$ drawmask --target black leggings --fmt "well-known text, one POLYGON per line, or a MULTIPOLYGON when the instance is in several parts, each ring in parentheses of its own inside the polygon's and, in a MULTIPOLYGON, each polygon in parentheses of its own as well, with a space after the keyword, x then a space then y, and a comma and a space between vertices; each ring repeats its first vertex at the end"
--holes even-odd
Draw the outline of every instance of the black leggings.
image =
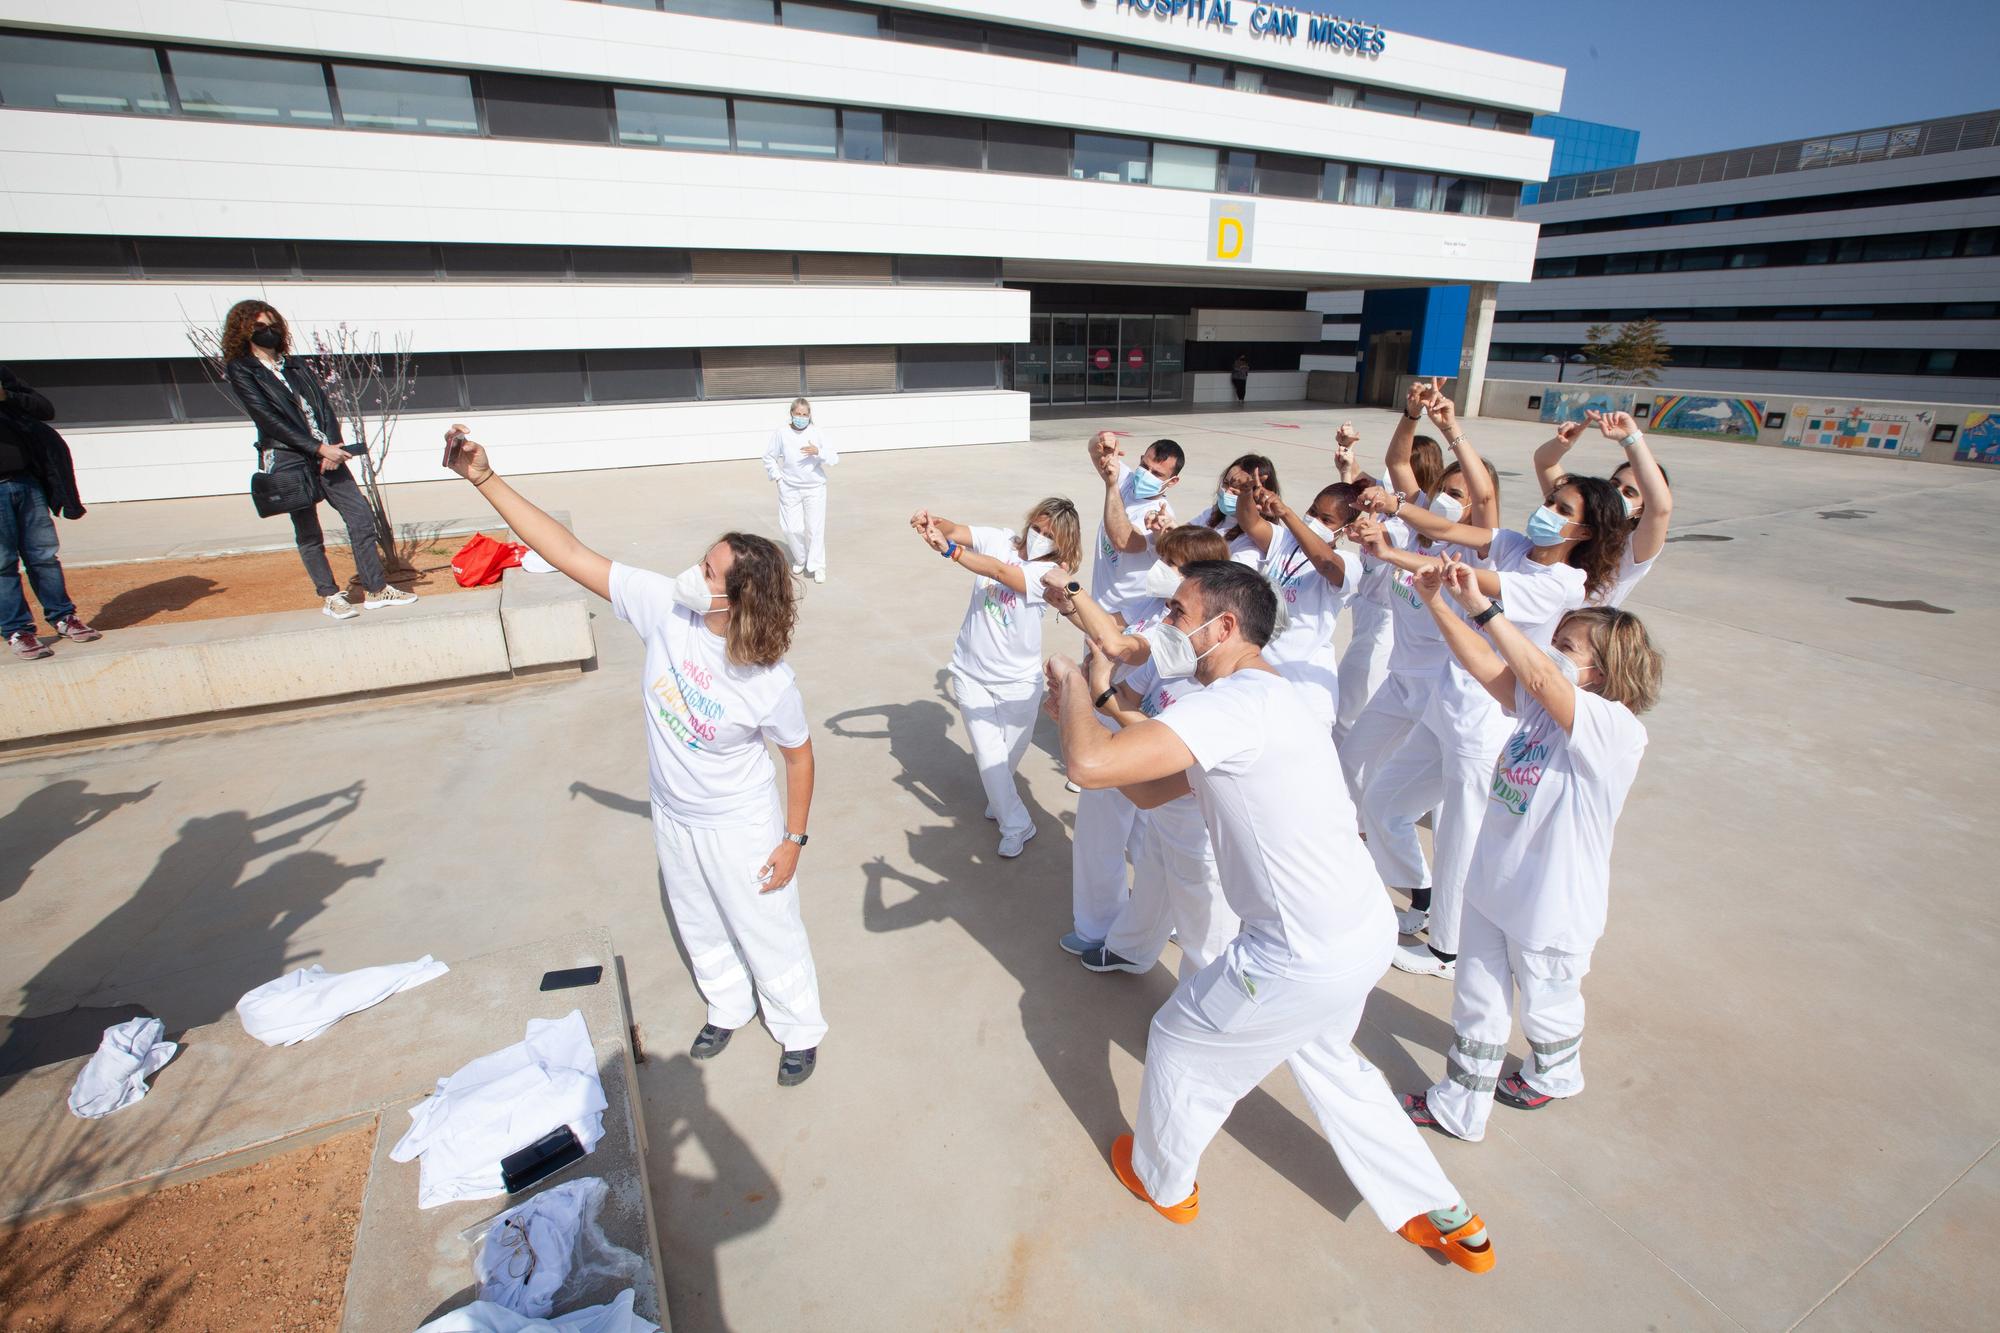
POLYGON ((1236 399, 1240 402, 1245 400, 1247 384, 1247 379, 1241 378, 1232 378, 1232 385, 1236 399))
MULTIPOLYGON (((325 500, 333 506, 345 525, 358 576, 366 591, 378 592, 387 584, 378 549, 374 514, 367 498, 345 464, 329 472, 320 472, 314 462, 280 460, 278 467, 311 467, 316 474, 325 500)), ((322 599, 342 591, 335 581, 326 556, 318 509, 316 505, 291 513, 300 558, 322 599)))

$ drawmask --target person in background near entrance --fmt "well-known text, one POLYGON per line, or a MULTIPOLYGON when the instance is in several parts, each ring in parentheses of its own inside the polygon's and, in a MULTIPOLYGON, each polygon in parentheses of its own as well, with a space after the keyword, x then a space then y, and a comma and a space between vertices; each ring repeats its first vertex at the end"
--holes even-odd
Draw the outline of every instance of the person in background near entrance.
POLYGON ((1059 496, 1043 499, 1028 512, 1021 535, 1002 528, 965 526, 919 509, 910 524, 930 548, 975 576, 950 666, 953 688, 985 793, 986 817, 998 823, 1000 857, 1018 857, 1037 830, 1016 785, 1015 771, 1028 746, 1043 689, 1042 656, 1043 577, 1055 566, 1073 575, 1081 561, 1080 524, 1075 504, 1059 496))
MULTIPOLYGON (((342 447, 341 423, 322 384, 309 367, 288 359, 291 348, 288 326, 276 308, 256 299, 234 304, 226 317, 222 338, 226 383, 257 429, 256 445, 263 470, 310 469, 317 480, 321 496, 339 512, 348 533, 350 550, 365 596, 362 608, 377 609, 414 603, 416 595, 388 584, 380 559, 374 512, 348 468, 349 451, 342 447)), ((327 557, 316 503, 291 514, 298 551, 326 615, 341 621, 360 614, 335 581, 327 557)))
POLYGON ((806 398, 796 398, 790 406, 788 422, 776 428, 762 460, 767 476, 778 484, 780 528, 792 554, 791 573, 809 573, 816 583, 825 583, 825 509, 827 482, 825 468, 838 464, 839 457, 812 418, 812 407, 806 398))
POLYGON ((1649 739, 1637 716, 1657 702, 1663 664, 1639 618, 1620 610, 1595 606, 1566 614, 1545 646, 1515 628, 1465 567, 1454 562, 1421 575, 1418 586, 1460 666, 1512 714, 1516 726, 1492 775, 1489 808, 1480 832, 1467 885, 1452 1008, 1453 1042, 1446 1075, 1424 1093, 1404 1095, 1402 1102, 1413 1122, 1471 1140, 1481 1139, 1494 1097, 1517 1109, 1535 1110, 1583 1091, 1580 1055, 1585 1013, 1580 987, 1606 923, 1612 834, 1649 739), (1517 987, 1531 1059, 1519 1072, 1500 1078, 1517 987), (1461 609, 1456 615, 1438 593, 1441 585, 1461 609))
POLYGON ((1230 373, 1231 383, 1237 405, 1242 406, 1246 400, 1247 383, 1250 373, 1250 363, 1246 353, 1239 353, 1232 366, 1230 373))
POLYGON ((1665 545, 1672 512, 1672 499, 1666 471, 1657 463, 1633 416, 1622 412, 1603 413, 1593 410, 1586 413, 1586 423, 1565 423, 1557 427, 1556 436, 1538 448, 1533 460, 1545 494, 1554 492, 1568 477, 1561 463, 1587 425, 1597 426, 1603 435, 1624 447, 1626 459, 1611 475, 1610 480, 1618 489, 1632 523, 1632 531, 1613 585, 1595 600, 1595 604, 1618 607, 1649 572, 1665 545))
POLYGON ((32 660, 50 657, 53 650, 39 639, 20 577, 21 566, 47 620, 58 636, 76 642, 90 642, 102 636, 79 617, 65 585, 53 513, 73 521, 84 516, 67 443, 46 423, 55 416, 51 401, 0 366, 0 631, 17 657, 32 660))
POLYGON ((827 1025, 822 1014, 816 971, 800 910, 797 874, 814 788, 814 759, 802 696, 786 657, 797 622, 795 586, 779 546, 758 534, 724 533, 695 564, 674 577, 613 562, 587 546, 493 471, 483 449, 455 425, 447 438, 450 468, 472 483, 525 544, 585 589, 609 600, 617 617, 632 626, 646 644, 641 704, 646 718, 654 838, 669 910, 709 1014, 689 1053, 697 1061, 714 1057, 761 1009, 766 1026, 783 1048, 776 1078, 782 1087, 810 1078, 827 1025), (767 740, 784 760, 786 799, 780 806, 767 740))
POLYGON ((1229 545, 1230 558, 1254 567, 1261 564, 1275 536, 1274 527, 1258 512, 1254 503, 1245 503, 1259 488, 1277 495, 1281 490, 1275 466, 1270 459, 1262 455, 1246 454, 1233 461, 1223 472, 1212 505, 1195 520, 1199 524, 1222 532, 1229 545))
POLYGON ((1276 616, 1276 597, 1261 573, 1233 562, 1197 562, 1186 567, 1166 624, 1154 630, 1154 663, 1169 682, 1191 677, 1203 687, 1165 707, 1159 716, 1112 734, 1097 721, 1078 665, 1059 656, 1047 665, 1051 711, 1058 719, 1069 772, 1086 788, 1122 787, 1135 804, 1150 810, 1192 791, 1211 837, 1226 905, 1241 919, 1241 930, 1209 964, 1182 980, 1151 1022, 1134 1135, 1119 1135, 1110 1149, 1114 1173, 1129 1191, 1175 1223, 1193 1222, 1199 1210, 1197 1162, 1236 1104, 1281 1062, 1288 1063, 1347 1175, 1385 1226, 1475 1272, 1492 1268, 1495 1255, 1482 1222, 1465 1206, 1380 1075, 1351 1045, 1365 1002, 1386 968, 1395 940, 1393 913, 1377 885, 1341 784, 1326 781, 1337 766, 1333 743, 1303 690, 1276 673, 1260 656, 1276 616))

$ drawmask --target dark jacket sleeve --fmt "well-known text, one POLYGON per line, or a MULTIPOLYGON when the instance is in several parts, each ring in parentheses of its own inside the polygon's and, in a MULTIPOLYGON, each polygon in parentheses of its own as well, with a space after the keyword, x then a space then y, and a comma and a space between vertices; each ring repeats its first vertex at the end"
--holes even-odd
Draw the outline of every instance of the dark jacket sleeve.
POLYGON ((271 400, 276 390, 267 383, 268 375, 256 365, 254 357, 241 357, 226 363, 225 376, 236 398, 258 429, 260 447, 268 445, 284 448, 310 458, 317 455, 318 445, 308 432, 302 431, 282 414, 271 400))
POLYGON ((0 410, 17 411, 39 421, 50 421, 54 415, 53 405, 48 398, 26 385, 5 367, 0 367, 0 387, 4 387, 7 395, 6 401, 0 404, 0 410))
POLYGON ((318 362, 301 360, 301 364, 308 370, 307 380, 308 390, 312 394, 314 410, 329 443, 339 446, 344 445, 341 416, 332 403, 318 374, 318 362))

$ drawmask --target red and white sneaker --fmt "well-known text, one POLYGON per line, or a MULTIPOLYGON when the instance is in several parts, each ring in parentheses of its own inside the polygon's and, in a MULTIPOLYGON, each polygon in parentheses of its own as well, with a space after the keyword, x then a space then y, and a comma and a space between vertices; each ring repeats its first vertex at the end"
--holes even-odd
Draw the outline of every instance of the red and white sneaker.
POLYGON ((52 648, 41 642, 31 629, 8 635, 7 642, 16 655, 24 659, 33 660, 52 657, 52 648))
POLYGON ((63 638, 79 643, 93 641, 102 637, 101 633, 81 620, 79 616, 73 614, 55 622, 56 631, 63 638))

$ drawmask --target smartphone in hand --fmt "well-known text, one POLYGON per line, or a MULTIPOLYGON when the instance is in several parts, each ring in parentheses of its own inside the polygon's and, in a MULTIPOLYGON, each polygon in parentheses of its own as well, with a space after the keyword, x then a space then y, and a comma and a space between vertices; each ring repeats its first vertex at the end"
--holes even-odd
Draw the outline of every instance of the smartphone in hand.
POLYGON ((445 448, 441 465, 449 469, 454 452, 470 437, 463 430, 453 429, 447 433, 445 448))

